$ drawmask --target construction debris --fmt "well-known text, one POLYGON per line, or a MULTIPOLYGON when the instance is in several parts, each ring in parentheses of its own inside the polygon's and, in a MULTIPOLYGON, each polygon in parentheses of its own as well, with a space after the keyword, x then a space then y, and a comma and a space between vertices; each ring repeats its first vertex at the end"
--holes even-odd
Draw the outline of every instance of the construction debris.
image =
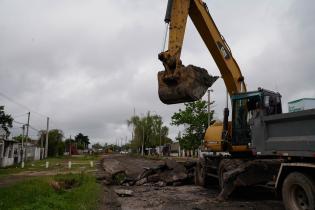
POLYGON ((132 173, 125 168, 119 161, 114 159, 109 161, 103 162, 100 164, 103 168, 102 172, 97 174, 97 178, 105 184, 110 185, 136 186, 147 185, 153 185, 158 187, 169 186, 176 186, 185 184, 190 183, 193 178, 193 174, 195 163, 191 162, 187 163, 177 163, 175 160, 167 159, 160 164, 152 167, 143 167, 141 171, 140 169, 138 174, 132 173))
POLYGON ((171 104, 195 101, 201 99, 208 89, 218 78, 217 76, 212 76, 208 74, 207 70, 196 66, 190 65, 186 66, 182 65, 173 70, 168 70, 158 72, 158 79, 159 89, 158 91, 160 100, 166 104, 171 104))
MULTIPOLYGON (((104 183, 104 194, 101 209, 106 210, 110 209, 114 210, 129 209, 127 210, 150 209, 154 210, 167 209, 177 210, 192 209, 233 209, 237 210, 250 209, 265 209, 284 210, 280 200, 276 200, 270 191, 260 187, 256 188, 252 190, 242 189, 235 194, 231 195, 233 198, 222 203, 216 198, 219 193, 219 190, 215 183, 208 183, 209 188, 204 188, 193 184, 192 174, 194 176, 194 168, 196 164, 195 160, 191 159, 176 158, 176 161, 170 160, 163 160, 151 158, 144 158, 130 155, 109 154, 111 155, 105 155, 100 163, 96 165, 98 169, 97 175, 101 183, 104 183), (176 181, 168 184, 161 178, 163 174, 169 173, 178 167, 178 171, 183 170, 183 165, 188 178, 182 181, 176 181), (108 165, 112 167, 113 163, 118 164, 119 168, 123 169, 123 173, 117 173, 118 178, 116 178, 106 171, 108 165), (122 184, 117 184, 113 181, 116 179, 124 180, 122 184), (137 182, 142 185, 135 186, 137 182)), ((230 168, 226 168, 226 173, 236 168, 234 166, 230 168)), ((231 162, 229 165, 235 164, 235 162, 231 162)), ((115 170, 115 173, 121 170, 115 170)))
POLYGON ((116 189, 114 190, 117 195, 121 197, 128 197, 133 196, 133 191, 132 190, 122 189, 116 189))
POLYGON ((281 159, 277 160, 257 160, 247 161, 246 163, 242 164, 235 162, 235 160, 226 160, 226 164, 230 166, 228 170, 223 174, 223 184, 222 189, 220 193, 217 198, 219 200, 226 200, 234 190, 236 187, 247 186, 252 186, 260 184, 267 183, 268 181, 273 179, 274 175, 279 170, 279 166, 282 161, 281 159))

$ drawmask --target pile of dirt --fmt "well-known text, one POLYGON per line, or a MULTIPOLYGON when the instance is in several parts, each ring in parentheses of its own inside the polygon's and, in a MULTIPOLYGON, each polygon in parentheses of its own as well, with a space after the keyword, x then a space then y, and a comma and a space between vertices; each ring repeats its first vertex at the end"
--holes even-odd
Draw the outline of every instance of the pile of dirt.
POLYGON ((67 177, 60 175, 55 177, 54 178, 54 179, 50 181, 49 185, 56 191, 70 190, 70 189, 78 187, 82 184, 82 178, 74 176, 67 177))
POLYGON ((161 187, 166 186, 176 186, 191 183, 193 179, 194 173, 195 162, 178 163, 174 160, 168 159, 152 164, 152 167, 142 167, 140 171, 138 168, 138 174, 134 171, 128 171, 128 167, 124 166, 121 162, 115 159, 110 159, 110 161, 104 159, 100 164, 103 168, 102 172, 97 174, 97 178, 105 184, 110 185, 137 186, 144 185, 153 185, 161 187))
POLYGON ((191 65, 186 66, 182 65, 181 66, 177 66, 175 70, 161 71, 158 74, 158 81, 159 87, 158 91, 160 100, 166 104, 172 104, 195 101, 201 99, 208 89, 218 78, 217 76, 213 76, 209 75, 206 69, 191 65))

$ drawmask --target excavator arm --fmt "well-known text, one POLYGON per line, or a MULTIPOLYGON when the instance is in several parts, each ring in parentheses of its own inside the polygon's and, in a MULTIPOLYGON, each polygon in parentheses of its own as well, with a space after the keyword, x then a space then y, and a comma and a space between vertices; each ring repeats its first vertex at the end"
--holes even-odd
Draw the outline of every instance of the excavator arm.
POLYGON ((186 67, 183 65, 180 58, 188 16, 189 16, 202 38, 220 71, 222 77, 225 83, 227 90, 230 95, 234 93, 245 92, 246 88, 239 66, 233 57, 231 51, 217 27, 210 14, 206 4, 201 0, 169 0, 165 20, 166 23, 170 23, 169 32, 168 50, 159 54, 159 58, 163 63, 165 70, 158 73, 159 87, 159 94, 161 101, 167 104, 178 103, 193 101, 200 99, 205 93, 208 88, 214 83, 217 78, 209 75, 205 69, 190 65, 186 67))

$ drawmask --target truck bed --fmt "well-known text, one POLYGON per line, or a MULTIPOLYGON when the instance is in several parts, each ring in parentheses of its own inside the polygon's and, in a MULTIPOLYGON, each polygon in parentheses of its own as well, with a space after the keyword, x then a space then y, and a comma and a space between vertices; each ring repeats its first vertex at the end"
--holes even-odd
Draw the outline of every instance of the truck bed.
POLYGON ((266 155, 294 156, 303 157, 315 157, 315 109, 310 109, 312 110, 308 110, 291 113, 280 114, 262 117, 254 120, 254 124, 252 129, 253 141, 252 143, 256 150, 257 154, 266 155))

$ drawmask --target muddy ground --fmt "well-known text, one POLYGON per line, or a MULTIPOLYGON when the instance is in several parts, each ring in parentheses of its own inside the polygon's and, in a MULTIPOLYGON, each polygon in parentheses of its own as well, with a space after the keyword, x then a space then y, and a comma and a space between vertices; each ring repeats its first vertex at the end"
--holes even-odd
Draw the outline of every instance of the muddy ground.
MULTIPOLYGON (((147 184, 139 186, 125 186, 109 184, 104 184, 104 194, 103 203, 101 209, 104 210, 140 210, 144 209, 163 210, 186 210, 221 209, 227 209, 231 210, 236 209, 259 209, 263 210, 267 209, 282 210, 284 209, 281 200, 277 199, 272 191, 262 188, 257 187, 253 188, 247 188, 239 189, 233 193, 231 197, 228 201, 222 202, 217 201, 216 196, 220 193, 214 180, 213 183, 204 188, 190 184, 179 186, 163 186, 163 187, 150 184, 147 184), (121 191, 128 193, 124 195, 116 194, 121 191)), ((123 155, 109 155, 104 157, 105 162, 98 170, 104 170, 101 168, 112 167, 112 163, 117 163, 126 170, 127 174, 131 175, 135 177, 142 172, 146 168, 159 165, 162 161, 139 158, 123 155)))

